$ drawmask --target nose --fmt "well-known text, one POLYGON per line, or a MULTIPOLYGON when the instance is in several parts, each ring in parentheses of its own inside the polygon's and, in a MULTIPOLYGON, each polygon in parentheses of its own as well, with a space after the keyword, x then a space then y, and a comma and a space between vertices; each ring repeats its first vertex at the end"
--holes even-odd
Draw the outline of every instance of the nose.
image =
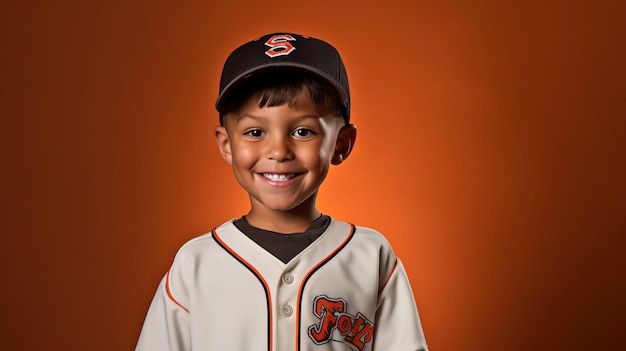
POLYGON ((286 137, 280 137, 276 136, 268 140, 267 151, 267 158, 273 160, 280 162, 291 160, 295 157, 291 146, 290 138, 286 137))

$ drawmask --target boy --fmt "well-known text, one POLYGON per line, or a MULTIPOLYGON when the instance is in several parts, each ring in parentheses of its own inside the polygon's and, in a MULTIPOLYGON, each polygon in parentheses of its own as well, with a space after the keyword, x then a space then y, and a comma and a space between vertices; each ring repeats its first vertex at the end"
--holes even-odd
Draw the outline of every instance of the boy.
POLYGON ((171 268, 162 280, 148 312, 136 350, 303 351, 351 350, 402 351, 427 349, 410 285, 401 262, 395 257, 387 241, 378 232, 336 220, 319 212, 316 206, 316 196, 331 164, 339 165, 349 156, 356 138, 356 127, 350 123, 350 93, 344 65, 335 48, 320 40, 294 34, 268 34, 244 45, 232 52, 224 65, 216 107, 221 120, 214 133, 221 156, 230 165, 239 184, 248 192, 251 205, 250 211, 241 218, 229 221, 207 234, 191 240, 180 249, 171 268))

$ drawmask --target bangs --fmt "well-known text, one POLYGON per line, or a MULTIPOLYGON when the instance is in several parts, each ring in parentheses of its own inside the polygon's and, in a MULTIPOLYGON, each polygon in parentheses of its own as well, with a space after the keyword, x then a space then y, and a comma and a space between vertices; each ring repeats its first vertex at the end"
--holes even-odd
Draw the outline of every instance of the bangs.
POLYGON ((327 84, 312 76, 300 72, 288 71, 282 71, 280 72, 269 72, 257 74, 241 86, 234 92, 226 103, 223 114, 234 112, 246 103, 249 99, 253 99, 257 101, 259 107, 270 107, 283 105, 294 106, 298 104, 298 100, 304 96, 308 97, 316 104, 322 106, 327 106, 332 108, 334 116, 341 117, 342 113, 340 99, 336 90, 327 84))

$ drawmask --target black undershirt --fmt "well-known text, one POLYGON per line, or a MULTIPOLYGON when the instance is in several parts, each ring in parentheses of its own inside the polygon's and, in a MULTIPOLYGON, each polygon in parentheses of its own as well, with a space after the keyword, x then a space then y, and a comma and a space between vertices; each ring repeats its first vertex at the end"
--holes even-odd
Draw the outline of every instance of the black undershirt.
POLYGON ((246 221, 245 216, 232 222, 236 227, 253 241, 279 259, 284 263, 287 263, 317 239, 328 227, 331 221, 330 216, 322 215, 314 221, 310 225, 305 232, 299 233, 283 234, 258 228, 252 226, 246 221))

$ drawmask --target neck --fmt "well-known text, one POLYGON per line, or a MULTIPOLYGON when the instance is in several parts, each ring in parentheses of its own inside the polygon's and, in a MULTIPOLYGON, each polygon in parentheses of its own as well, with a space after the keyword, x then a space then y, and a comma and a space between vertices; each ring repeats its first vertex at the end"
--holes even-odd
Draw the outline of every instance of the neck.
POLYGON ((317 219, 322 214, 317 209, 313 208, 304 211, 291 211, 287 212, 271 211, 262 211, 253 209, 246 215, 246 219, 249 224, 258 228, 285 234, 292 233, 298 233, 306 231, 313 221, 317 219))

